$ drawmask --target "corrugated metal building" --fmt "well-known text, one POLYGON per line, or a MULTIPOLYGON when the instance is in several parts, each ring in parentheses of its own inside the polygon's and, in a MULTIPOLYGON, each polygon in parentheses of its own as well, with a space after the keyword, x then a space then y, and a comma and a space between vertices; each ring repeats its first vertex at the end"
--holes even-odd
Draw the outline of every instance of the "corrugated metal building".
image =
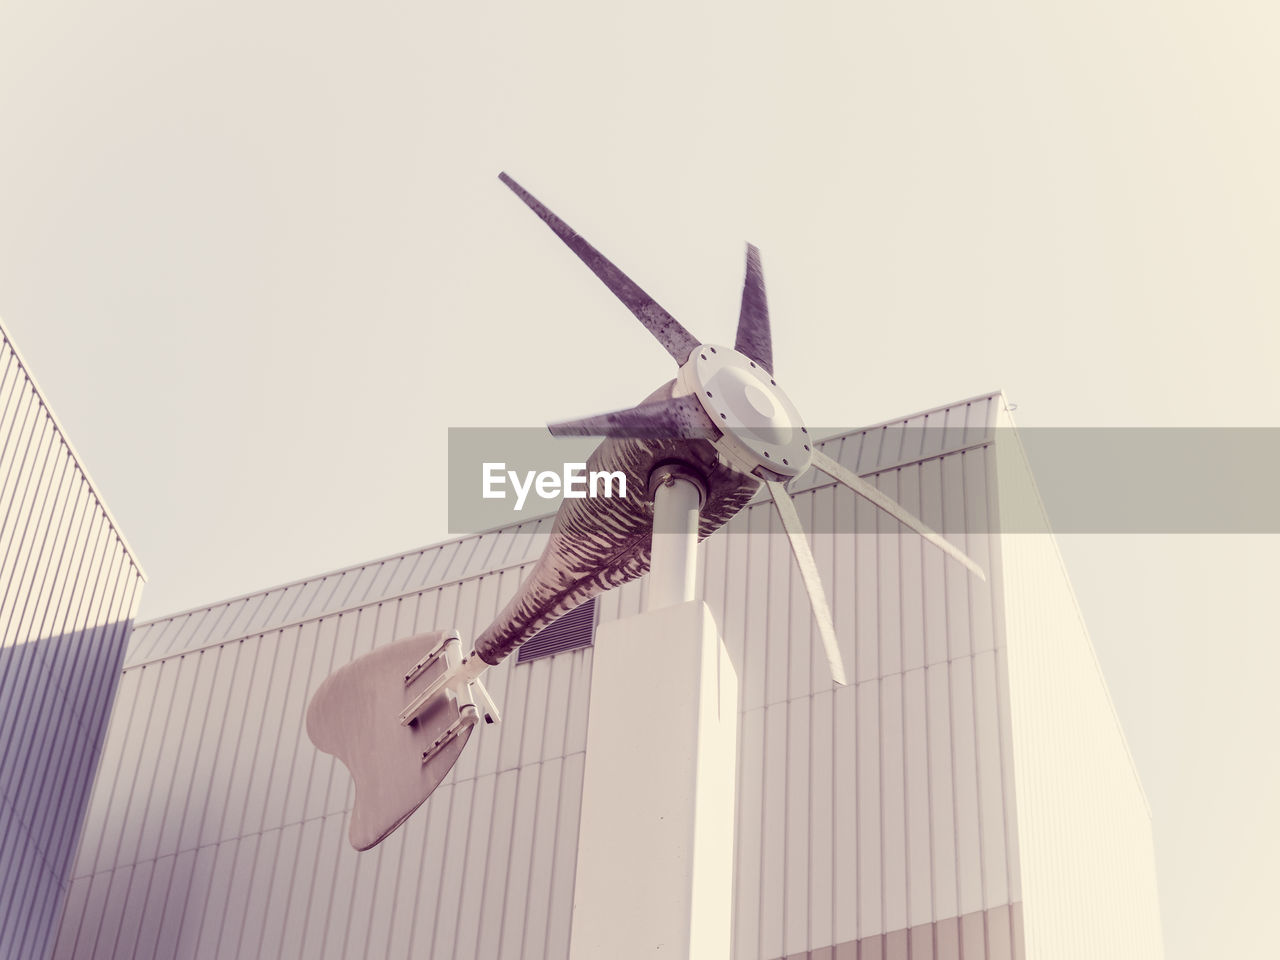
MULTIPOLYGON (((741 960, 789 958, 1157 958, 1161 956, 1149 814, 1051 535, 1005 517, 1043 517, 1000 395, 988 395, 825 441, 823 448, 953 539, 990 572, 984 585, 844 488, 808 475, 792 488, 829 592, 851 684, 836 689, 815 646, 808 601, 772 507, 766 500, 748 507, 700 550, 699 591, 714 612, 741 679, 733 955, 741 960)), ((496 667, 485 680, 505 714, 501 727, 480 729, 443 785, 403 828, 369 853, 356 854, 344 839, 353 788, 343 768, 308 742, 302 724, 308 697, 330 671, 376 645, 444 625, 474 637, 508 599, 542 548, 550 521, 545 517, 145 623, 134 634, 56 948, 56 957, 564 958, 569 949, 593 653, 590 645, 496 667)), ((642 610, 643 580, 599 597, 597 618, 610 621, 642 610)))
POLYGON ((83 818, 98 762, 144 575, 5 329, 0 325, 0 958, 47 957, 53 942, 83 818))

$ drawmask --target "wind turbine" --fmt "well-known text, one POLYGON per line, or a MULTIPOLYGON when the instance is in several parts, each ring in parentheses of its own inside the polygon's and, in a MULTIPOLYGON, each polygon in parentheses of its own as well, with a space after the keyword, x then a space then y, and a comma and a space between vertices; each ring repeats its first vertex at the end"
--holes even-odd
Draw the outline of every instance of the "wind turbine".
POLYGON ((504 172, 500 178, 640 321, 676 361, 678 374, 635 407, 549 425, 552 435, 604 437, 587 462, 588 471, 625 472, 628 490, 647 491, 647 497, 565 499, 556 515, 546 549, 511 600, 468 650, 457 632, 441 630, 385 645, 339 669, 319 687, 308 709, 307 727, 314 744, 345 762, 357 785, 348 839, 358 849, 367 849, 385 838, 429 796, 455 762, 480 717, 496 723, 498 712, 480 677, 547 624, 592 597, 648 573, 666 518, 674 516, 670 490, 681 483, 698 498, 686 514, 689 549, 728 521, 764 486, 779 517, 809 597, 832 678, 840 685, 847 680, 824 587, 787 485, 812 465, 874 504, 985 580, 978 564, 873 485, 815 447, 800 414, 775 379, 770 319, 759 250, 748 244, 740 313, 733 347, 700 341, 619 268, 504 172))

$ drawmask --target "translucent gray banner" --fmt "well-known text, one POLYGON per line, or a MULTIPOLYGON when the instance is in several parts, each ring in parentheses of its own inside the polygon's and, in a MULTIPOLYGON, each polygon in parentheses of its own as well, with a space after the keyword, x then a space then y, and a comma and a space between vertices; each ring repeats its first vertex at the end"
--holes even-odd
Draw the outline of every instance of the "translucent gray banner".
MULTIPOLYGON (((1275 496, 1280 469, 1280 428, 1036 428, 955 431, 943 428, 886 427, 868 431, 810 429, 828 453, 871 481, 941 533, 1042 532, 1047 528, 1064 533, 1280 533, 1280 499, 1275 496)), ((622 491, 617 478, 592 477, 586 465, 599 439, 555 438, 538 428, 450 428, 448 527, 457 536, 554 514, 564 496, 646 497, 644 486, 631 480, 622 491)), ((867 507, 836 506, 831 494, 819 494, 809 509, 801 509, 802 521, 814 532, 893 532, 896 526, 867 507)), ((794 495, 836 482, 812 468, 789 486, 794 495)))

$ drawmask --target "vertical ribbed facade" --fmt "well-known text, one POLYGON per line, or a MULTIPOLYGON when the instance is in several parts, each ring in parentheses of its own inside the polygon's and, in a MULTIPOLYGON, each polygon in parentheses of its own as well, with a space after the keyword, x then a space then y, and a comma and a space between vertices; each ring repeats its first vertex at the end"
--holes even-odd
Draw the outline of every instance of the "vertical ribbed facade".
MULTIPOLYGON (((547 540, 546 518, 472 536, 153 621, 134 632, 108 742, 56 949, 57 957, 562 958, 568 955, 593 651, 584 647, 522 664, 510 658, 486 677, 505 722, 478 730, 455 769, 429 802, 381 846, 359 855, 344 842, 353 789, 342 765, 312 748, 302 728, 306 701, 327 673, 376 645, 448 625, 474 637, 510 597, 547 540)), ((990 573, 985 584, 844 489, 810 474, 793 487, 828 592, 851 684, 835 688, 819 649, 804 589, 770 503, 753 502, 700 550, 699 589, 716 618, 741 680, 741 717, 736 820, 733 955, 741 960, 792 957, 964 960, 1036 957, 1024 935, 1024 877, 1035 867, 1022 841, 1023 806, 1046 802, 1019 784, 1020 744, 1034 743, 1037 705, 1011 696, 1011 645, 1027 635, 1005 627, 1025 573, 1011 581, 997 522, 1001 509, 995 434, 1002 400, 997 394, 827 440, 822 447, 954 540, 990 573)), ((646 589, 641 580, 599 598, 600 622, 640 612, 646 589)))
POLYGON ((400 830, 372 851, 359 855, 346 844, 346 822, 354 791, 342 764, 312 748, 302 725, 309 696, 330 671, 378 645, 446 623, 472 636, 505 604, 542 546, 541 524, 533 522, 140 626, 122 680, 122 691, 55 955, 62 957, 563 957, 567 953, 592 651, 589 647, 518 665, 512 657, 485 677, 505 722, 479 732, 433 798, 400 830))
POLYGON ((1018 865, 1002 644, 995 619, 997 563, 989 519, 994 503, 992 440, 998 397, 984 397, 829 441, 823 448, 949 537, 991 574, 984 584, 850 491, 830 482, 796 491, 796 508, 813 537, 815 557, 831 590, 836 629, 850 682, 838 688, 831 681, 812 623, 807 597, 770 504, 756 503, 734 520, 731 536, 708 545, 706 595, 740 664, 742 707, 734 955, 741 960, 774 960, 779 957, 1002 958, 1020 957, 1018 865))
POLYGON ((39 958, 49 955, 75 852, 144 576, 5 330, 0 326, 0 566, 0 958, 39 958))

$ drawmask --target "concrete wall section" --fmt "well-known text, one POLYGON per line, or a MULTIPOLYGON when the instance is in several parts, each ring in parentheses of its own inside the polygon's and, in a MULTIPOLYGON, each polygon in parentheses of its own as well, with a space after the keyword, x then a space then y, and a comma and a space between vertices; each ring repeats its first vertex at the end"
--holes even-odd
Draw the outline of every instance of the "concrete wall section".
MULTIPOLYGON (((998 453, 1000 515, 1017 519, 1008 526, 1019 531, 1030 529, 1030 519, 1039 517, 1043 533, 1008 533, 1001 538, 1005 632, 1027 956, 1033 960, 1160 960, 1163 955, 1157 900, 1150 814, 1089 638, 1015 433, 1002 429, 998 453)), ((1005 413, 1001 424, 1012 426, 1005 413)))

